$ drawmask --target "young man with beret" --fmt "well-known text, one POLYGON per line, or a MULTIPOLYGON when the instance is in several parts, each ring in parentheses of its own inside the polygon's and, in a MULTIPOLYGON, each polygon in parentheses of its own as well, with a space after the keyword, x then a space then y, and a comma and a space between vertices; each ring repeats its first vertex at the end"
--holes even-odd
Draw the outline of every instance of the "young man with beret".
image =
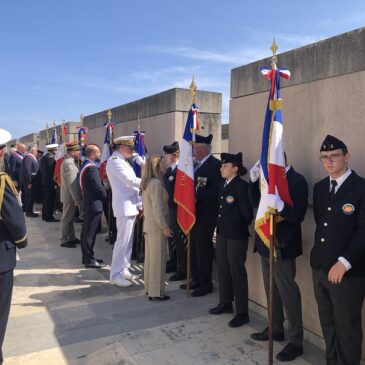
POLYGON ((313 209, 316 226, 315 235, 315 242, 311 252, 310 261, 312 269, 314 290, 319 312, 320 321, 326 345, 326 365, 359 365, 361 358, 362 330, 361 311, 365 294, 365 180, 347 167, 350 155, 344 142, 335 137, 328 135, 320 146, 320 159, 328 176, 315 184, 313 194, 313 209))

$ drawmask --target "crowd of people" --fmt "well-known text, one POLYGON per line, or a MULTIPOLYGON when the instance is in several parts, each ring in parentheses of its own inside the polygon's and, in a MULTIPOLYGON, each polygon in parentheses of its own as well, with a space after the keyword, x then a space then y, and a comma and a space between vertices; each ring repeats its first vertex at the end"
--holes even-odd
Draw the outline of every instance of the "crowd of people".
MULTIPOLYGON (((43 193, 42 220, 55 223, 54 213, 59 189, 62 208, 60 243, 64 248, 74 248, 81 243, 82 263, 87 268, 100 268, 105 266, 103 260, 94 256, 95 239, 104 212, 115 241, 110 269, 110 284, 122 287, 129 287, 140 277, 131 271, 131 261, 136 221, 143 217, 142 235, 145 247, 144 264, 145 295, 152 301, 164 301, 170 299, 165 287, 166 272, 171 272, 170 281, 184 281, 187 276, 187 238, 177 222, 177 204, 173 196, 180 153, 178 141, 163 147, 164 154, 142 157, 134 152, 135 136, 123 136, 114 139, 114 151, 106 164, 105 173, 100 173, 100 148, 93 143, 86 146, 84 160, 80 160, 80 148, 76 142, 67 143, 65 156, 60 167, 61 185, 55 184, 54 175, 56 145, 48 145, 46 154, 37 157, 38 150, 19 144, 7 156, 5 147, 11 136, 5 131, 0 131, 0 169, 1 173, 0 198, 0 346, 3 340, 10 306, 11 290, 8 283, 12 280, 15 263, 15 248, 21 248, 27 245, 24 216, 17 199, 20 193, 23 211, 28 218, 37 218, 32 206, 37 198, 35 184, 40 184, 43 193), (75 236, 74 222, 78 212, 84 223, 80 239, 75 236), (141 166, 142 178, 137 177, 132 165, 132 160, 141 166)), ((351 155, 343 141, 328 135, 320 146, 320 159, 328 176, 314 185, 313 206, 316 229, 310 260, 313 276, 313 285, 322 329, 326 345, 326 365, 360 365, 362 336, 361 312, 365 291, 365 180, 347 167, 351 155)), ((243 163, 242 153, 233 154, 222 153, 219 159, 213 156, 211 148, 212 135, 204 136, 196 134, 193 146, 196 205, 196 221, 190 233, 191 245, 191 281, 180 285, 181 289, 191 288, 191 297, 205 296, 213 291, 212 269, 214 256, 216 261, 219 289, 219 304, 209 310, 209 314, 235 313, 228 325, 233 328, 242 326, 249 322, 248 299, 248 280, 245 265, 254 210, 261 198, 259 161, 250 169, 247 181, 241 178, 248 172, 243 163)), ((303 254, 301 225, 305 217, 308 201, 308 186, 304 177, 285 161, 288 186, 292 203, 285 203, 278 194, 268 194, 268 206, 276 210, 281 218, 276 228, 273 303, 273 341, 284 341, 284 309, 288 319, 288 344, 275 357, 281 361, 290 361, 303 354, 303 330, 301 293, 296 281, 296 258, 303 254)), ((269 248, 256 233, 253 248, 261 257, 262 276, 267 300, 269 296, 269 248)), ((268 341, 270 332, 266 328, 251 335, 254 341, 268 341)))

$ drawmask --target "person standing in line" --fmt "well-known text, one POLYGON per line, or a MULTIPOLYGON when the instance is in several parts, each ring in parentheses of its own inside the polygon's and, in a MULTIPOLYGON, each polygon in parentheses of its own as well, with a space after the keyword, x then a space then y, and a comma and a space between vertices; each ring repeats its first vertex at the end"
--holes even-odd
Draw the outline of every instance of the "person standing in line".
POLYGON ((145 167, 142 176, 141 188, 143 196, 144 216, 143 232, 145 236, 145 256, 144 271, 145 291, 151 301, 153 299, 162 300, 168 300, 169 296, 165 295, 166 258, 167 238, 172 236, 173 232, 169 226, 168 199, 168 195, 163 184, 162 179, 164 172, 161 156, 153 156, 147 159, 145 167))
POLYGON ((362 334, 362 318, 361 314, 365 293, 365 180, 347 167, 351 156, 344 142, 328 134, 320 146, 320 159, 328 176, 315 184, 313 192, 313 211, 316 225, 314 243, 310 256, 310 264, 312 268, 313 283, 315 295, 318 307, 320 322, 326 345, 326 365, 359 365, 361 360, 362 334))
MULTIPOLYGON (((106 173, 112 189, 112 204, 114 215, 117 221, 117 238, 114 246, 111 266, 110 271, 110 280, 111 284, 123 287, 132 285, 131 281, 139 278, 139 275, 135 275, 130 272, 131 260, 133 241, 133 233, 135 220, 139 212, 138 206, 140 201, 139 194, 139 190, 141 179, 137 177, 131 165, 128 161, 132 156, 135 142, 135 136, 123 136, 114 139, 115 150, 112 155, 108 160, 106 167, 106 173)), ((143 159, 138 155, 136 161, 142 166, 144 163, 143 159)))
MULTIPOLYGON (((13 271, 16 265, 16 248, 20 249, 27 246, 27 235, 24 215, 19 203, 18 193, 13 182, 5 172, 0 172, 0 186, 5 187, 0 192, 0 284, 0 364, 3 364, 3 358, 2 347, 4 340, 10 310, 13 285, 13 271)), ((0 128, 0 158, 5 152, 5 145, 11 138, 10 133, 0 128)))
POLYGON ((101 154, 99 147, 94 144, 88 144, 85 150, 85 160, 82 165, 80 171, 79 181, 83 197, 84 221, 81 234, 81 239, 82 261, 86 268, 99 268, 104 267, 103 260, 97 259, 94 256, 94 248, 97 231, 101 218, 103 207, 106 203, 107 199, 106 191, 102 183, 97 164, 100 160, 101 154))
POLYGON ((54 218, 53 214, 54 212, 56 200, 56 193, 57 185, 54 180, 55 159, 54 158, 59 144, 50 144, 46 146, 47 152, 39 161, 39 166, 41 177, 41 182, 43 193, 42 218, 45 222, 58 222, 59 220, 54 218))
POLYGON ((66 143, 66 150, 67 152, 61 165, 60 172, 61 178, 60 199, 63 204, 63 208, 61 222, 61 247, 74 248, 80 243, 80 240, 76 238, 75 233, 74 222, 76 207, 80 205, 81 199, 81 193, 78 181, 79 168, 76 164, 75 159, 77 159, 80 153, 80 148, 77 142, 72 142, 66 143))
POLYGON ((247 253, 249 234, 248 227, 253 219, 253 210, 250 203, 248 189, 248 183, 240 178, 248 172, 242 162, 242 153, 235 154, 221 153, 221 160, 222 163, 221 172, 224 181, 221 182, 219 193, 219 205, 217 223, 216 259, 218 272, 219 292, 220 301, 218 305, 210 310, 210 314, 217 315, 224 313, 232 313, 233 309, 232 302, 235 301, 236 309, 236 314, 228 325, 233 328, 241 326, 249 322, 248 305, 248 285, 247 274, 245 264, 247 253))

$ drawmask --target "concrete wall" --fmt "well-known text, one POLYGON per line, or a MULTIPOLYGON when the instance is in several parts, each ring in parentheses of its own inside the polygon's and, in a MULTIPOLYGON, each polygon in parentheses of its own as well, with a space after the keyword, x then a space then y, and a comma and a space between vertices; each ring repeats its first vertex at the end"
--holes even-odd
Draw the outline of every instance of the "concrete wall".
MULTIPOLYGON (((318 158, 320 145, 326 134, 332 134, 344 140, 352 155, 350 166, 360 175, 365 176, 365 165, 363 161, 363 148, 365 137, 364 117, 365 113, 365 50, 363 46, 365 39, 365 27, 361 29, 322 41, 278 56, 278 67, 288 66, 292 73, 292 79, 284 82, 282 91, 285 147, 290 164, 306 177, 310 188, 310 204, 312 200, 312 185, 326 175, 318 158)), ((259 74, 259 66, 270 66, 270 60, 266 59, 231 71, 230 131, 229 148, 231 152, 244 151, 246 166, 251 167, 259 158, 261 147, 262 130, 270 83, 259 74)), ((309 262, 309 253, 313 244, 314 230, 314 221, 311 207, 309 207, 303 227, 304 253, 297 261, 297 276, 302 294, 304 327, 315 334, 321 335, 317 307, 313 292, 309 262)), ((258 255, 252 254, 252 241, 247 260, 251 300, 266 307, 258 255)))
MULTIPOLYGON (((68 142, 77 140, 77 127, 81 124, 77 122, 67 122, 65 124, 67 128, 66 141, 68 142)), ((39 147, 42 151, 48 143, 47 138, 47 130, 45 129, 40 131, 39 132, 39 147)), ((57 133, 58 139, 61 134, 61 124, 60 124, 56 126, 57 133)), ((53 132, 53 126, 51 126, 48 130, 49 140, 52 136, 53 132)))
MULTIPOLYGON (((117 124, 115 128, 115 137, 123 135, 127 135, 131 134, 138 129, 138 116, 141 130, 146 132, 145 141, 150 154, 161 153, 164 145, 169 144, 176 140, 181 141, 187 117, 187 111, 191 105, 191 100, 190 91, 187 89, 176 88, 154 95, 120 106, 111 109, 112 113, 112 120, 117 124)), ((201 134, 206 135, 210 133, 214 134, 213 145, 213 152, 221 152, 221 117, 222 99, 220 93, 214 93, 203 91, 198 91, 196 101, 199 106, 199 113, 201 129, 201 134)), ((95 143, 102 146, 105 135, 105 130, 103 126, 107 119, 107 115, 108 109, 103 111, 83 118, 85 125, 90 128, 87 137, 88 143, 95 143)))

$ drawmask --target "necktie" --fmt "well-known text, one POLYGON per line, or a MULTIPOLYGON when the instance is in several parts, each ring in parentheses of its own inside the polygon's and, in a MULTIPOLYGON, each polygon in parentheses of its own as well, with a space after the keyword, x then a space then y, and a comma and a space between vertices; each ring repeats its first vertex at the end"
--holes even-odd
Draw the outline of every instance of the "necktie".
POLYGON ((331 180, 331 183, 332 187, 331 185, 330 195, 331 199, 334 199, 336 191, 335 190, 337 185, 337 181, 335 180, 331 180))
POLYGON ((224 184, 224 188, 228 185, 227 180, 226 180, 224 184))
POLYGON ((201 164, 201 162, 197 162, 195 166, 194 171, 195 173, 197 171, 201 164))

